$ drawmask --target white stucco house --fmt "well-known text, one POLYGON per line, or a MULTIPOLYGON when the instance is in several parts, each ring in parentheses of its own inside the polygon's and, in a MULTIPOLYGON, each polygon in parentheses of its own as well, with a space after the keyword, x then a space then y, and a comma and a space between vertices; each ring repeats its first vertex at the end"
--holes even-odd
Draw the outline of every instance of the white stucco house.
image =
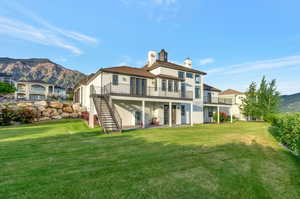
POLYGON ((58 99, 66 99, 67 95, 66 94, 66 90, 65 88, 38 80, 20 80, 16 82, 15 83, 16 90, 15 93, 15 99, 18 100, 26 100, 35 101, 51 99, 53 98, 58 99))
POLYGON ((232 101, 228 100, 220 101, 217 94, 215 97, 214 91, 205 89, 204 78, 206 73, 192 68, 192 59, 187 58, 182 65, 172 63, 168 61, 168 54, 164 49, 157 53, 151 50, 148 54, 148 63, 142 68, 138 68, 126 66, 120 66, 101 69, 80 82, 74 89, 74 101, 79 103, 86 108, 90 116, 89 124, 92 128, 94 115, 97 115, 100 124, 106 132, 133 127, 145 127, 163 125, 187 125, 200 124, 206 122, 212 122, 209 118, 209 110, 216 108, 218 112, 220 108, 227 109, 231 115, 232 101))

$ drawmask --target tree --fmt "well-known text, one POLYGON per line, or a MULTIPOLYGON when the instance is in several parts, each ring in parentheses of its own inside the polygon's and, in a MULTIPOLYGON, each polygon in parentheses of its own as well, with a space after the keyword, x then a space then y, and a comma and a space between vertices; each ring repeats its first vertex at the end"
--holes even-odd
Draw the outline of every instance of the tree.
POLYGON ((257 86, 255 82, 252 82, 249 87, 246 93, 246 99, 245 97, 242 101, 242 107, 241 107, 244 114, 244 115, 248 117, 252 120, 257 119, 255 118, 259 117, 258 105, 257 98, 257 90, 256 88, 257 86))
POLYGON ((280 94, 277 90, 276 84, 276 80, 275 79, 268 83, 264 75, 263 77, 258 90, 255 82, 252 82, 249 87, 247 92, 246 93, 246 97, 243 101, 242 109, 244 114, 252 119, 260 119, 264 120, 265 119, 272 114, 277 113, 280 101, 280 94))
POLYGON ((0 82, 0 95, 4 95, 8 94, 13 93, 16 91, 16 87, 15 89, 11 84, 3 82, 0 82))

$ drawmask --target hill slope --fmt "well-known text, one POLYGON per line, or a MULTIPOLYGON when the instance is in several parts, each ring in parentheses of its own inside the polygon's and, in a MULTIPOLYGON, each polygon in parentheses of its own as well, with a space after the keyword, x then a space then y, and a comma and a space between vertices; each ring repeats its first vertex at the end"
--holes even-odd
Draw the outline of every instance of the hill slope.
POLYGON ((296 94, 289 95, 285 95, 281 96, 282 102, 281 101, 280 111, 283 112, 300 112, 300 93, 296 93, 296 94))
POLYGON ((51 61, 48 59, 33 58, 31 59, 20 59, 4 58, 0 58, 0 72, 12 74, 14 80, 40 80, 57 85, 67 88, 73 87, 79 80, 85 77, 83 73, 76 71, 68 69, 51 61))

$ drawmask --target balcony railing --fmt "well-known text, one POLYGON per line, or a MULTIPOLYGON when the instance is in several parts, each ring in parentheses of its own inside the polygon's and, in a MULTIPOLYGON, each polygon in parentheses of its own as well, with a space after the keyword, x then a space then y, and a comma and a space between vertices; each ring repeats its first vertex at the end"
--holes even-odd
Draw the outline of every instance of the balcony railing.
MULTIPOLYGON (((143 87, 145 88, 139 87, 140 88, 133 87, 128 84, 119 84, 117 85, 109 84, 105 86, 106 90, 106 92, 109 92, 111 96, 112 95, 124 96, 141 97, 148 97, 167 98, 188 99, 192 100, 193 98, 193 92, 191 91, 182 91, 179 89, 175 92, 173 87, 172 91, 168 91, 168 88, 165 89, 152 87, 143 87)), ((96 94, 103 94, 103 88, 99 87, 95 87, 96 94)))
POLYGON ((233 100, 228 98, 213 97, 205 96, 204 97, 204 103, 207 104, 224 104, 231 105, 233 104, 233 100))
POLYGON ((45 94, 46 90, 40 89, 31 89, 30 92, 32 94, 45 94))

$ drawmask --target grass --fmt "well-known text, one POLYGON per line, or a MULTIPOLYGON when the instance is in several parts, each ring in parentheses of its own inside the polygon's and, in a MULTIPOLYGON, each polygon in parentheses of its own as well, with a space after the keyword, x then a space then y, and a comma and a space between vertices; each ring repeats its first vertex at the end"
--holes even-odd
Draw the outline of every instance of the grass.
POLYGON ((38 124, 0 128, 0 198, 109 198, 253 198, 300 198, 300 161, 278 145, 268 132, 268 125, 264 123, 248 123, 240 122, 232 124, 212 125, 201 125, 193 127, 156 129, 149 129, 130 131, 123 134, 108 135, 100 134, 98 129, 89 129, 81 120, 65 120, 38 124))

